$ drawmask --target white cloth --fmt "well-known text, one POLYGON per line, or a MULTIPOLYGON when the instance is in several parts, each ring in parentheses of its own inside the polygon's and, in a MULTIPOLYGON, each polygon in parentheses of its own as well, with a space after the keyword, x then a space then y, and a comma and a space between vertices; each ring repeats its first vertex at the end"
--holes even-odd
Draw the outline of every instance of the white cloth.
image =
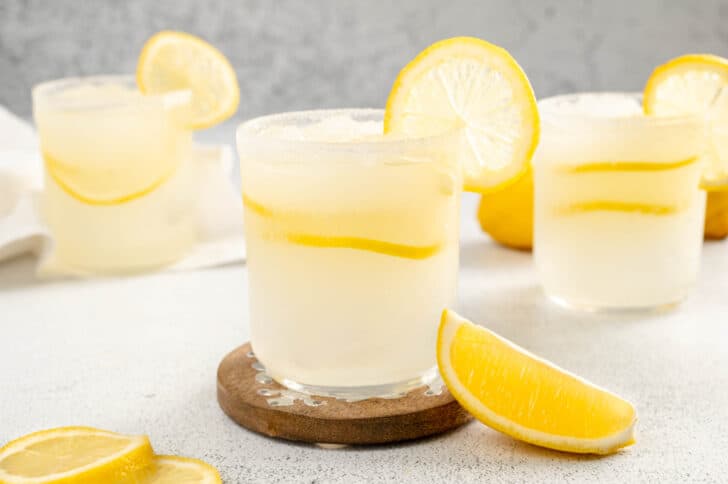
MULTIPOLYGON (((24 253, 34 253, 38 258, 38 276, 79 275, 56 264, 52 268, 42 267, 53 249, 53 239, 38 210, 38 196, 43 188, 43 172, 37 137, 32 127, 27 123, 0 106, 0 262, 24 253)), ((196 161, 200 169, 199 185, 201 190, 198 207, 199 235, 197 244, 180 260, 164 269, 168 270, 191 270, 245 261, 246 250, 242 232, 242 203, 230 180, 233 160, 232 151, 229 146, 196 145, 195 150, 196 161)))

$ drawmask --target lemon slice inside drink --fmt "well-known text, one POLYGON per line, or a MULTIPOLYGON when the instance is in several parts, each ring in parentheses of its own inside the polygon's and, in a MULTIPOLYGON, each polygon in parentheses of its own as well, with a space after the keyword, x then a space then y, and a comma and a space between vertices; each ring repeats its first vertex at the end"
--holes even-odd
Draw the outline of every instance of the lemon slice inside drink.
POLYGON ((514 182, 525 173, 538 141, 539 133, 539 118, 533 89, 522 69, 507 51, 480 39, 468 37, 457 37, 438 42, 427 48, 402 69, 393 86, 387 102, 384 124, 385 133, 396 133, 412 136, 424 136, 458 128, 463 130, 464 146, 461 156, 466 190, 484 193, 489 192, 514 182))
POLYGON ((153 451, 147 436, 129 436, 86 427, 64 427, 34 433, 10 442, 0 449, 0 482, 7 484, 77 483, 88 483, 92 482, 126 484, 137 483, 153 464, 153 451))
POLYGON ((437 355, 440 372, 452 395, 472 414, 483 423, 510 436, 536 445, 569 452, 607 454, 632 444, 636 417, 635 409, 629 402, 541 359, 503 338, 462 318, 449 309, 443 313, 438 335, 437 355))
POLYGON ((646 115, 677 116, 689 114, 706 115, 710 122, 710 138, 705 156, 706 166, 701 185, 708 191, 728 191, 728 59, 708 54, 690 54, 673 59, 655 69, 645 85, 643 105, 646 115))
POLYGON ((156 94, 182 90, 192 91, 192 105, 186 121, 187 126, 192 129, 201 129, 210 127, 223 121, 235 113, 239 103, 239 88, 235 72, 227 58, 217 49, 200 38, 186 33, 173 31, 162 31, 151 37, 144 46, 137 65, 137 82, 141 91, 147 94, 156 94))

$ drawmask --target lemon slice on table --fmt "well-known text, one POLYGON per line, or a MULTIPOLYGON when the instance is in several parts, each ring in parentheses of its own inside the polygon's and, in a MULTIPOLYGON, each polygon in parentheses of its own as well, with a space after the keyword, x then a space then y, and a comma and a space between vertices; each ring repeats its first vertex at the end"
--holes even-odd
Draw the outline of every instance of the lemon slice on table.
POLYGON ((514 182, 525 173, 538 141, 539 133, 539 118, 533 89, 522 69, 506 50, 477 38, 459 37, 437 42, 426 49, 402 69, 393 86, 387 102, 384 123, 385 133, 396 133, 412 136, 425 136, 461 127, 464 134, 465 148, 461 155, 464 171, 466 190, 485 193, 514 182))
POLYGON ((644 90, 644 110, 647 115, 670 116, 693 114, 706 114, 711 122, 711 136, 706 155, 707 163, 701 186, 708 191, 728 191, 728 59, 708 54, 689 54, 671 60, 655 69, 648 80, 644 90))
POLYGON ((148 484, 221 484, 222 480, 218 472, 215 468, 204 462, 199 460, 174 456, 157 456, 155 459, 155 472, 143 483, 148 484))
POLYGON ((437 355, 440 372, 449 390, 462 406, 483 423, 517 439, 548 448, 578 453, 609 454, 634 443, 633 437, 636 415, 634 407, 628 402, 531 354, 522 348, 486 329, 475 325, 449 310, 444 311, 440 325, 437 344, 437 355))
POLYGON ((61 483, 65 484, 98 482, 119 484, 139 482, 140 477, 146 476, 154 459, 151 445, 147 436, 129 436, 86 427, 65 427, 33 433, 15 440, 0 448, 0 482, 6 484, 24 484, 61 483))
POLYGON ((217 49, 200 38, 186 33, 173 31, 162 31, 151 37, 144 46, 137 65, 137 84, 143 93, 156 94, 189 89, 192 93, 191 113, 186 123, 191 129, 200 129, 207 128, 219 123, 232 116, 236 112, 239 102, 239 87, 235 72, 227 58, 217 49))

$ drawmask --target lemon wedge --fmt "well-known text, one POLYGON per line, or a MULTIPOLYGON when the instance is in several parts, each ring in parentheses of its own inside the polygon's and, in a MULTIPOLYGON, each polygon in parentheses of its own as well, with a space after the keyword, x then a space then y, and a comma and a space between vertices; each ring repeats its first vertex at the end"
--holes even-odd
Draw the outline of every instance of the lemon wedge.
POLYGON ((157 456, 155 459, 155 470, 153 474, 143 482, 147 484, 221 484, 222 480, 217 470, 208 464, 200 460, 173 456, 157 456))
POLYGON ((633 443, 636 414, 634 407, 628 402, 531 354, 522 348, 486 329, 475 325, 449 310, 445 310, 440 323, 437 345, 437 355, 440 371, 449 390, 462 406, 483 423, 514 438, 548 448, 578 453, 608 454, 633 443))
POLYGON ((173 31, 163 31, 154 35, 145 43, 138 61, 137 70, 137 83, 142 93, 155 94, 187 90, 192 92, 191 110, 186 125, 192 129, 201 129, 210 127, 223 121, 235 113, 239 103, 239 87, 235 72, 227 58, 217 49, 200 38, 186 33, 173 31))
POLYGON ((706 157, 706 166, 701 186, 708 191, 724 191, 728 189, 728 59, 708 54, 688 54, 671 60, 655 69, 645 85, 643 105, 646 115, 675 116, 690 114, 705 114, 711 122, 711 135, 706 157))
POLYGON ((147 436, 129 436, 87 427, 64 427, 33 433, 10 442, 0 449, 0 482, 4 484, 79 483, 107 483, 122 484, 139 482, 140 476, 145 476, 153 464, 153 451, 147 436))
POLYGON ((539 132, 539 117, 533 90, 523 70, 506 50, 480 39, 468 37, 456 37, 435 43, 423 51, 401 70, 390 92, 385 111, 384 132, 414 136, 424 136, 455 129, 463 129, 464 147, 461 156, 466 190, 485 193, 515 182, 526 170, 538 142, 539 132))

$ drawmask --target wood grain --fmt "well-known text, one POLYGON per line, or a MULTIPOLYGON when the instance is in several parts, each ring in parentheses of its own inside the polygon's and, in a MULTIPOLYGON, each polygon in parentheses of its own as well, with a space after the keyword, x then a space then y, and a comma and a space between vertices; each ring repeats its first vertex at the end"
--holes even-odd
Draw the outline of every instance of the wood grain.
POLYGON ((300 398, 291 405, 273 406, 268 402, 286 389, 276 382, 262 383, 255 380, 259 371, 252 366, 257 361, 250 355, 251 347, 248 343, 229 353, 218 366, 217 389, 218 402, 225 413, 241 426, 262 434, 283 439, 316 443, 347 444, 382 444, 425 437, 451 430, 468 422, 472 418, 454 399, 444 386, 438 395, 426 395, 428 388, 423 387, 412 390, 404 397, 391 399, 375 398, 356 402, 350 402, 324 397, 313 397, 315 406, 305 404, 300 398))

